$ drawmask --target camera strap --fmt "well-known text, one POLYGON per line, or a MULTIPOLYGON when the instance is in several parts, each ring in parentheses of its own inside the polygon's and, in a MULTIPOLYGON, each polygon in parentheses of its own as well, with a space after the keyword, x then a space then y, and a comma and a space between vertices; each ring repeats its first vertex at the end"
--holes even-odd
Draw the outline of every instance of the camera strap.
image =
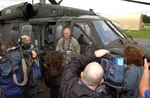
POLYGON ((65 48, 65 39, 63 38, 62 46, 63 50, 67 51, 67 49, 68 51, 71 45, 71 42, 72 38, 73 37, 69 38, 69 40, 67 48, 65 48))
MULTIPOLYGON (((27 69, 27 65, 25 60, 23 56, 23 52, 21 47, 20 45, 21 57, 22 57, 21 62, 21 64, 22 68, 21 66, 23 73, 23 79, 22 83, 19 83, 17 78, 15 70, 14 71, 13 66, 14 68, 12 60, 11 61, 11 68, 13 72, 13 79, 15 84, 19 86, 23 86, 26 85, 27 81, 28 83, 28 76, 27 69)), ((8 57, 10 57, 9 55, 8 57)))

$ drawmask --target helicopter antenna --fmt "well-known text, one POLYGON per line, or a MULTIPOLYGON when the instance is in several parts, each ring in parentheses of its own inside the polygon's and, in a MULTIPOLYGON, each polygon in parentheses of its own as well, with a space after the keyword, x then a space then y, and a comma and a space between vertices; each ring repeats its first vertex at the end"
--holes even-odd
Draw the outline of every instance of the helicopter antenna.
POLYGON ((89 9, 89 11, 93 12, 96 16, 96 13, 92 10, 94 9, 89 9))
POLYGON ((55 0, 49 0, 50 3, 55 5, 59 5, 58 4, 55 0))
POLYGON ((60 3, 64 0, 60 0, 58 3, 60 6, 60 3))
POLYGON ((56 5, 60 5, 60 3, 64 0, 60 0, 59 2, 56 2, 56 0, 49 0, 50 3, 56 5))
POLYGON ((140 1, 130 0, 122 0, 125 1, 137 3, 148 5, 150 5, 150 3, 140 1))

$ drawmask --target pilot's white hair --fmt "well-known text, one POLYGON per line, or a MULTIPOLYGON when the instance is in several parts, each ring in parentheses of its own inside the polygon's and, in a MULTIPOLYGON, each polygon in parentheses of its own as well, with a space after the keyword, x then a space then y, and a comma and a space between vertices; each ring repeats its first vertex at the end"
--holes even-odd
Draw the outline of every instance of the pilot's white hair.
POLYGON ((21 38, 26 39, 31 37, 27 35, 22 35, 21 38))

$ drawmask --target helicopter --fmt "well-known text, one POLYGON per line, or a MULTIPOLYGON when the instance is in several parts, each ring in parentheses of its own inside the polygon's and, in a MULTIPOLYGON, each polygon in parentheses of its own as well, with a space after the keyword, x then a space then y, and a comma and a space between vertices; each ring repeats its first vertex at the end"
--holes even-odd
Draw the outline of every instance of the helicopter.
MULTIPOLYGON (((0 42, 2 43, 8 41, 10 41, 17 42, 19 38, 23 35, 29 35, 34 46, 40 56, 43 56, 49 52, 55 50, 56 45, 58 41, 62 36, 63 38, 63 30, 67 25, 71 29, 72 35, 75 38, 79 41, 81 52, 82 53, 89 49, 93 48, 98 49, 102 48, 107 49, 120 49, 124 47, 125 45, 130 44, 138 45, 138 43, 134 41, 132 37, 127 35, 111 21, 104 17, 100 16, 96 14, 91 10, 88 10, 90 11, 70 7, 62 6, 59 4, 63 1, 57 2, 54 0, 49 0, 51 4, 42 4, 38 3, 36 4, 31 4, 27 2, 25 2, 7 7, 1 10, 0 13, 0 42), (79 39, 81 35, 84 42, 84 43, 80 42, 79 39)), ((143 50, 145 54, 149 54, 150 52, 143 47, 143 50)))
POLYGON ((148 5, 150 5, 150 3, 141 1, 131 0, 122 0, 124 1, 136 3, 148 5))

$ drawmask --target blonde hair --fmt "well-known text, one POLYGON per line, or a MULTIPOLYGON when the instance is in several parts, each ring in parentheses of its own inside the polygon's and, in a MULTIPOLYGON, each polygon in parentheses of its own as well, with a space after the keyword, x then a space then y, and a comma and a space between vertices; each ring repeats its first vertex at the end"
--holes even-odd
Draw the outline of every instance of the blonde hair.
POLYGON ((25 43, 25 40, 28 39, 30 40, 30 36, 26 35, 22 35, 20 41, 23 43, 25 43))

